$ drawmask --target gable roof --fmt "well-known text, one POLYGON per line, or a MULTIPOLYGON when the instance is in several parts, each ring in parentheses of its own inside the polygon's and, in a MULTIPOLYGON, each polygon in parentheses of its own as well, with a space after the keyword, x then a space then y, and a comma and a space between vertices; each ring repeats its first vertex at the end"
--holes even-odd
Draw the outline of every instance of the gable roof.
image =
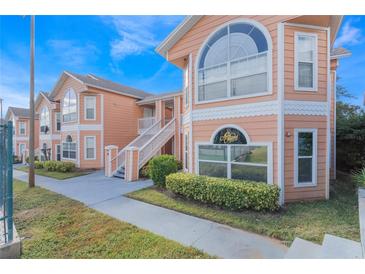
POLYGON ((24 117, 28 118, 30 117, 30 113, 28 108, 9 107, 8 110, 12 112, 14 116, 20 117, 24 117))
POLYGON ((330 53, 331 59, 338 59, 344 57, 350 56, 351 54, 352 53, 348 50, 344 48, 340 47, 336 48, 333 48, 330 53))
MULTIPOLYGON (((168 52, 187 32, 204 16, 200 15, 196 15, 192 16, 187 16, 161 43, 156 49, 156 53, 157 52, 161 55, 168 60, 168 52)), ((342 21, 343 16, 333 16, 331 17, 337 17, 333 20, 336 25, 335 32, 333 38, 333 43, 336 36, 342 21)), ((331 53, 331 57, 332 59, 332 55, 331 53)))
MULTIPOLYGON (((23 108, 13 107, 9 106, 5 118, 5 119, 7 122, 10 118, 10 114, 12 114, 16 117, 26 118, 30 118, 30 112, 28 108, 23 108)), ((36 113, 35 115, 35 119, 38 119, 39 117, 36 113)))
POLYGON ((56 91, 61 82, 63 82, 66 76, 71 77, 87 87, 91 87, 101 89, 105 91, 113 92, 119 94, 139 99, 142 99, 146 97, 152 95, 144 91, 117 83, 92 74, 83 75, 68 71, 64 71, 61 76, 49 97, 52 100, 55 96, 56 91))
POLYGON ((168 50, 172 48, 191 28, 204 16, 201 15, 196 15, 192 16, 186 16, 184 20, 166 37, 156 49, 157 52, 164 57, 168 59, 167 54, 168 50))

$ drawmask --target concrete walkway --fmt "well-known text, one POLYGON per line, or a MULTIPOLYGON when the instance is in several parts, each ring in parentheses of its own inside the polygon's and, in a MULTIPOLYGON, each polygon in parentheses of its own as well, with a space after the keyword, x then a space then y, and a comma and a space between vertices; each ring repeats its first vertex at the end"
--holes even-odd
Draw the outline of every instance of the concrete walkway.
MULTIPOLYGON (((102 172, 96 172, 91 174, 61 181, 41 176, 36 176, 36 185, 37 185, 79 201, 96 210, 104 213, 115 218, 132 224, 187 246, 192 246, 201 250, 209 254, 224 258, 283 258, 287 248, 278 241, 273 239, 220 224, 181 213, 128 198, 121 195, 153 185, 150 180, 131 183, 127 183, 118 178, 108 178, 104 176, 102 172)), ((20 171, 14 170, 14 178, 27 182, 27 174, 20 171)))

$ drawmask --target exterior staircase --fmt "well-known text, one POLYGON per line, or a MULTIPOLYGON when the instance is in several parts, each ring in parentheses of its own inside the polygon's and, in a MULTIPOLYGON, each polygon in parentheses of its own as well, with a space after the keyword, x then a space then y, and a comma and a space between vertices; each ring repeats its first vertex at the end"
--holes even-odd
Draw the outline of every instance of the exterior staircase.
POLYGON ((321 245, 304 240, 296 237, 285 256, 285 258, 292 259, 361 259, 365 258, 365 189, 359 189, 359 212, 360 230, 360 234, 361 242, 358 242, 343 238, 328 234, 326 234, 321 245))
POLYGON ((151 126, 119 152, 118 154, 112 161, 117 160, 117 169, 113 172, 113 176, 118 178, 125 179, 125 164, 126 150, 131 147, 138 148, 139 153, 139 157, 138 168, 142 168, 152 157, 156 155, 165 144, 174 136, 175 130, 175 117, 163 127, 161 127, 161 120, 156 122, 151 126))

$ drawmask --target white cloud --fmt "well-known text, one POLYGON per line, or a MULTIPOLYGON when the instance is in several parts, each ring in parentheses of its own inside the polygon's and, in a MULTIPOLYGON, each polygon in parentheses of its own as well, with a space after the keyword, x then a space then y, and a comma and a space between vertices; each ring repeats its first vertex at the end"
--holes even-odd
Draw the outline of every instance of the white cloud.
POLYGON ((336 39, 335 43, 335 47, 350 45, 355 45, 360 43, 363 42, 363 35, 360 28, 355 27, 353 24, 354 20, 348 20, 344 25, 341 30, 340 36, 336 39))
POLYGON ((52 56, 56 59, 60 60, 64 64, 75 67, 76 66, 81 66, 86 64, 89 59, 95 57, 99 52, 98 48, 94 44, 90 42, 83 44, 76 40, 71 40, 53 39, 48 41, 47 43, 50 48, 52 52, 52 56))
POLYGON ((109 16, 103 18, 105 23, 112 25, 118 34, 118 37, 110 42, 110 54, 113 59, 120 60, 129 55, 139 55, 147 52, 151 52, 158 44, 161 40, 157 34, 157 29, 166 26, 173 26, 177 24, 177 22, 181 20, 181 17, 165 16, 109 16))

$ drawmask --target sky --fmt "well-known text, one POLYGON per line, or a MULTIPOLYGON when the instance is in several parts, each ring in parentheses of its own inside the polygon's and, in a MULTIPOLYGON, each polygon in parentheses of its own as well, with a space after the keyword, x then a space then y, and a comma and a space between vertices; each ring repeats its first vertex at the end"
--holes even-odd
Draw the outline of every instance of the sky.
MULTIPOLYGON (((37 95, 39 91, 51 91, 62 72, 67 70, 82 74, 91 73, 114 81, 150 92, 161 93, 179 90, 182 85, 182 73, 180 69, 168 62, 154 51, 158 44, 183 20, 184 16, 36 16, 35 37, 36 42, 35 59, 35 90, 37 95)), ((28 107, 29 81, 29 53, 30 17, 16 16, 0 16, 0 98, 4 99, 3 108, 4 114, 8 106, 28 107)), ((365 16, 345 16, 335 44, 344 47, 352 52, 352 56, 341 60, 337 75, 340 77, 339 83, 347 88, 356 98, 347 101, 358 105, 362 104, 365 87, 365 16)))

